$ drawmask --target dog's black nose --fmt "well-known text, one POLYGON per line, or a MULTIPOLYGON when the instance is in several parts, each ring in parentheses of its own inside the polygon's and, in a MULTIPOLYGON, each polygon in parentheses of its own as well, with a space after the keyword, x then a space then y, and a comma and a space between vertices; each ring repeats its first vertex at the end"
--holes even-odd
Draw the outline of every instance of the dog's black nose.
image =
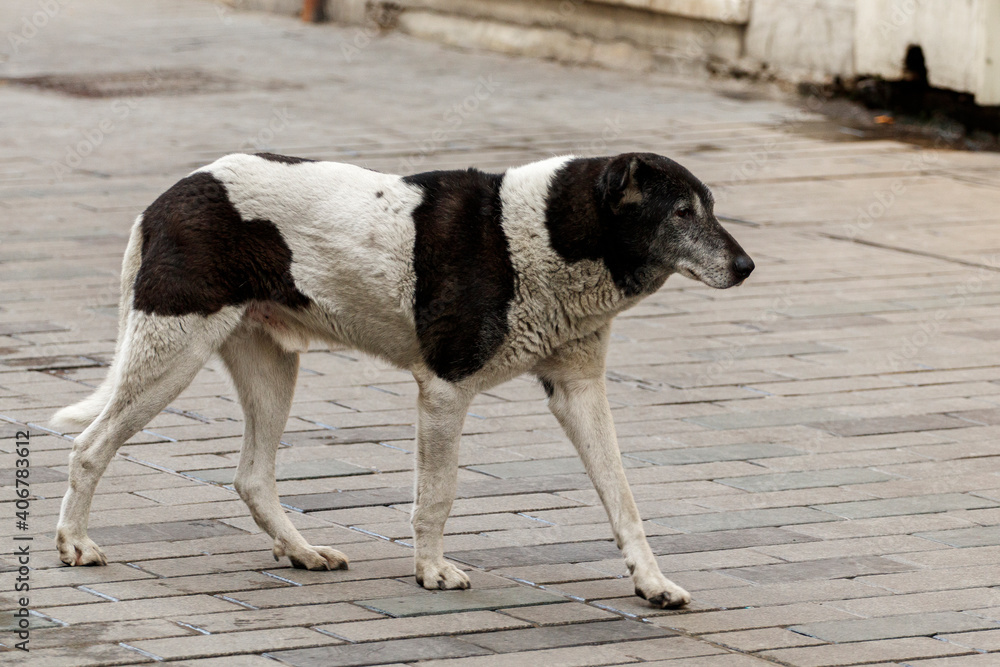
POLYGON ((755 267, 754 263, 750 257, 746 255, 740 255, 733 261, 733 270, 735 274, 740 280, 744 280, 751 274, 755 267))

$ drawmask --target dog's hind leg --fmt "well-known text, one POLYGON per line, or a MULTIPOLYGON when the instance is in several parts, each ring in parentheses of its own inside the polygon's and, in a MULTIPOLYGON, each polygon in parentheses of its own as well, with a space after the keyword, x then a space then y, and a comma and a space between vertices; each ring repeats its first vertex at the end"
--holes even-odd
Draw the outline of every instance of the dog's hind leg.
POLYGON ((417 378, 420 386, 418 405, 417 467, 414 505, 411 519, 415 538, 415 575, 418 583, 428 589, 466 589, 470 583, 467 575, 455 566, 444 559, 443 544, 444 527, 455 497, 457 482, 459 443, 467 408, 472 397, 454 385, 438 378, 417 378))
POLYGON ((549 406, 575 447, 608 515, 616 541, 632 576, 636 594, 658 607, 678 607, 690 602, 690 594, 663 576, 647 542, 639 513, 625 475, 605 387, 605 356, 610 328, 605 328, 588 337, 570 344, 540 365, 537 370, 550 394, 549 406))
POLYGON ((242 326, 223 345, 220 352, 237 390, 244 414, 244 439, 234 483, 235 488, 250 510, 254 520, 274 541, 273 552, 276 560, 287 555, 293 566, 306 569, 346 569, 349 561, 345 555, 330 547, 310 545, 293 525, 281 507, 275 477, 276 454, 291 406, 299 363, 298 354, 286 351, 259 327, 251 324, 242 326))
POLYGON ((133 311, 128 314, 128 322, 113 372, 112 387, 108 403, 93 422, 75 440, 69 463, 69 487, 62 501, 56 541, 61 561, 69 565, 106 564, 106 559, 100 549, 86 534, 91 503, 97 484, 120 446, 141 429, 187 386, 239 319, 237 314, 225 312, 206 317, 199 315, 164 317, 133 311))

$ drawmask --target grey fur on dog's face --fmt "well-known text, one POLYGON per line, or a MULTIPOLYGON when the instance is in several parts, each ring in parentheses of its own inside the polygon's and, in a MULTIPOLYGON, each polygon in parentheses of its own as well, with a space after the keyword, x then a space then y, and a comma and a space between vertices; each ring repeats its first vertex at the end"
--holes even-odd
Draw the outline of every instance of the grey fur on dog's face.
POLYGON ((721 225, 714 214, 714 199, 706 186, 686 169, 669 158, 647 153, 629 153, 612 158, 605 169, 599 186, 607 229, 614 230, 617 244, 642 274, 634 281, 646 290, 656 288, 672 273, 678 273, 716 288, 725 289, 742 283, 754 269, 753 262, 736 241, 721 225), (635 263, 636 256, 642 256, 642 262, 635 263))

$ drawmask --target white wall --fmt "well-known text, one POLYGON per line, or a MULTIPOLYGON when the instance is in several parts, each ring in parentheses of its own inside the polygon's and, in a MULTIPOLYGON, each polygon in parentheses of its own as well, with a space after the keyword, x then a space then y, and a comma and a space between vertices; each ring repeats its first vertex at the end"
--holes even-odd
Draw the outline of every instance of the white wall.
POLYGON ((792 79, 822 78, 834 75, 849 76, 854 74, 853 57, 855 0, 753 0, 745 40, 746 56, 755 64, 765 64, 792 79))
MULTIPOLYGON (((390 0, 400 11, 398 28, 415 35, 461 46, 490 48, 511 53, 634 68, 654 67, 667 62, 727 62, 752 71, 763 67, 790 81, 816 81, 836 76, 879 75, 889 79, 900 79, 907 49, 912 43, 922 47, 932 86, 974 93, 979 104, 1000 105, 1000 0, 390 0)), ((364 23, 367 7, 385 0, 326 0, 330 18, 348 23, 364 23)), ((238 7, 263 8, 286 12, 301 6, 301 0, 221 0, 238 7)))
POLYGON ((975 93, 979 104, 1000 104, 1000 0, 858 0, 856 12, 855 45, 855 67, 859 74, 879 75, 889 79, 899 79, 903 74, 903 61, 910 45, 919 45, 923 52, 931 86, 975 93))

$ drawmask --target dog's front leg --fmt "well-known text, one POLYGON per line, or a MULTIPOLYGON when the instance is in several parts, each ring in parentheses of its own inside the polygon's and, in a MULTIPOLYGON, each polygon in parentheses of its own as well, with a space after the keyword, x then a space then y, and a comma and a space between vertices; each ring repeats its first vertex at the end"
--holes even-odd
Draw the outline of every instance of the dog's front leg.
POLYGON ((539 370, 539 374, 551 389, 549 406, 577 450, 607 512, 615 538, 632 576, 636 594, 658 607, 680 607, 690 602, 690 594, 662 574, 646 539, 639 513, 625 475, 605 387, 604 366, 608 329, 603 329, 590 337, 572 344, 547 361, 539 370))
POLYGON ((470 584, 467 575, 455 566, 444 559, 443 542, 444 527, 454 500, 457 482, 459 441, 466 412, 471 396, 451 383, 435 377, 418 378, 419 387, 416 481, 415 486, 415 501, 411 518, 415 540, 415 574, 417 582, 427 589, 466 589, 470 584))

